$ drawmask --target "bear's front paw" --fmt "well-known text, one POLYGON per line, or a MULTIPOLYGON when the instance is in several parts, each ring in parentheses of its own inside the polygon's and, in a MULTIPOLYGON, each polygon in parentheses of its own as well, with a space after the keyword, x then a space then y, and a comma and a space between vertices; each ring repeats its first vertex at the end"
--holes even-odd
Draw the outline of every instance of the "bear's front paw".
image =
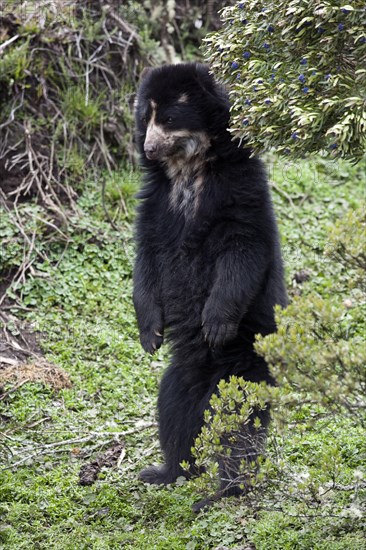
POLYGON ((203 323, 203 332, 205 339, 211 347, 221 346, 236 337, 238 327, 237 324, 232 322, 207 321, 203 323))
POLYGON ((147 353, 154 354, 156 350, 160 348, 163 342, 163 331, 156 329, 145 330, 140 332, 140 341, 143 348, 147 353))

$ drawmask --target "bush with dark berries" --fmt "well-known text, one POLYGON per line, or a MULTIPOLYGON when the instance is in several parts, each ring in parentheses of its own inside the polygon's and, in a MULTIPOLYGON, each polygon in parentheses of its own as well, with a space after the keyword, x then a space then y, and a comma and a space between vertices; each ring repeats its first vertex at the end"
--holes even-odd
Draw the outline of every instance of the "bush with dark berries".
POLYGON ((223 28, 206 39, 206 52, 207 58, 217 76, 225 81, 230 91, 232 103, 231 129, 235 137, 242 138, 256 151, 272 148, 285 155, 301 156, 307 153, 325 151, 332 157, 342 157, 357 160, 364 154, 366 147, 366 10, 364 0, 357 0, 345 6, 340 0, 294 0, 284 3, 265 0, 249 0, 226 8, 222 12, 223 28))

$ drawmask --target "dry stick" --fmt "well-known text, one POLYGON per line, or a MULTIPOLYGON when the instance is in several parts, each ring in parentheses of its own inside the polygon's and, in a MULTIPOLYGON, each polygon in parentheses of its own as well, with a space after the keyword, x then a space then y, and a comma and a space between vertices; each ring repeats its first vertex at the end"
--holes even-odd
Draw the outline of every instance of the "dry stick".
MULTIPOLYGON (((6 316, 0 315, 0 319, 2 322, 4 326, 2 328, 8 347, 12 348, 25 354, 26 355, 31 356, 35 358, 40 358, 37 354, 30 350, 24 348, 19 345, 16 341, 11 339, 8 332, 7 327, 9 320, 6 316)), ((23 338, 22 338, 24 343, 26 343, 23 338)))
POLYGON ((122 207, 122 209, 125 215, 127 216, 128 214, 128 210, 124 199, 123 196, 121 189, 118 189, 120 200, 122 207))
MULTIPOLYGON (((36 426, 49 420, 51 420, 51 417, 47 416, 47 417, 40 419, 39 420, 32 423, 27 423, 23 425, 19 426, 17 426, 8 431, 3 433, 4 436, 8 437, 8 435, 8 434, 25 430, 36 427, 36 426)), ((15 438, 8 438, 14 441, 17 441, 13 439, 15 438)), ((38 413, 33 413, 36 414, 38 413)))
POLYGON ((105 200, 105 178, 102 178, 102 204, 105 215, 106 215, 107 219, 113 228, 117 231, 119 230, 118 226, 116 225, 110 216, 108 211, 106 207, 105 200))
MULTIPOLYGON (((17 441, 16 439, 10 436, 5 432, 0 432, 0 436, 1 436, 9 440, 14 442, 17 441)), ((13 454, 12 452, 11 454, 13 454)))
POLYGON ((173 20, 173 25, 175 29, 178 39, 179 42, 182 55, 184 55, 185 49, 184 45, 178 25, 176 19, 173 20))
POLYGON ((110 160, 110 156, 107 149, 106 148, 104 140, 102 134, 103 130, 101 125, 101 135, 100 140, 97 136, 96 139, 97 144, 98 142, 99 148, 99 152, 103 157, 108 170, 110 176, 112 176, 112 170, 110 160))
POLYGON ((103 117, 101 117, 100 126, 100 137, 102 146, 102 150, 110 175, 112 175, 111 165, 115 168, 117 167, 116 166, 115 162, 109 152, 105 141, 104 134, 104 128, 103 117))
POLYGON ((42 218, 41 217, 34 214, 33 213, 33 218, 38 220, 45 224, 45 225, 49 226, 62 236, 63 240, 64 238, 66 242, 71 240, 69 236, 67 235, 59 228, 54 224, 53 223, 42 218))
MULTIPOLYGON (((12 109, 7 121, 1 124, 0 126, 0 130, 6 127, 11 124, 14 120, 15 117, 14 116, 15 112, 21 107, 23 106, 24 98, 24 91, 23 89, 21 96, 21 100, 18 106, 14 107, 12 107, 12 109)), ((1 49, 1 45, 0 47, 1 49)))
MULTIPOLYGON (((23 261, 14 276, 13 276, 10 284, 14 286, 14 290, 17 289, 20 281, 25 279, 25 274, 28 269, 30 269, 36 258, 30 260, 30 257, 33 251, 46 262, 47 257, 35 247, 35 241, 36 231, 33 232, 31 240, 28 236, 23 228, 21 219, 15 202, 13 206, 13 212, 15 213, 16 219, 14 218, 13 214, 6 203, 6 195, 0 190, 2 198, 1 202, 7 211, 11 215, 13 223, 14 223, 23 237, 24 241, 23 245, 24 249, 23 261), (29 251, 25 254, 26 245, 29 251)), ((70 242, 70 239, 52 223, 35 216, 35 217, 59 232, 65 239, 67 244, 70 242)), ((7 295, 6 289, 0 299, 0 305, 2 305, 7 295)))
MULTIPOLYGON (((54 204, 50 199, 44 192, 42 188, 42 183, 40 178, 36 177, 36 183, 41 196, 45 203, 51 209, 56 213, 61 216, 66 226, 68 221, 63 209, 62 203, 59 200, 53 188, 51 183, 48 179, 46 174, 41 164, 38 160, 37 155, 34 151, 31 143, 30 130, 26 127, 25 135, 26 139, 26 144, 28 152, 28 155, 31 171, 34 170, 33 160, 37 166, 39 171, 43 177, 45 181, 49 184, 48 186, 51 193, 55 202, 54 204)), ((58 183, 56 179, 52 175, 52 179, 57 183, 58 183)))
POLYGON ((113 43, 112 38, 106 26, 106 19, 104 19, 102 27, 104 32, 110 45, 111 44, 113 43))
POLYGON ((0 363, 3 363, 8 364, 14 366, 16 366, 20 364, 19 361, 9 358, 5 357, 0 355, 0 363))
POLYGON ((20 35, 16 35, 6 41, 2 44, 0 46, 0 54, 2 54, 3 50, 9 45, 15 41, 20 37, 20 35))
POLYGON ((98 144, 94 143, 90 153, 87 159, 86 165, 87 164, 89 164, 90 160, 91 160, 95 153, 95 148, 96 150, 97 145, 98 144))
POLYGON ((124 49, 123 60, 124 64, 127 64, 127 61, 128 51, 133 42, 133 40, 136 38, 131 34, 128 39, 127 43, 124 49))
MULTIPOLYGON (((105 54, 100 57, 96 59, 95 60, 96 55, 105 47, 107 41, 106 40, 102 42, 98 47, 87 61, 87 64, 91 64, 93 61, 93 64, 100 59, 101 59, 107 55, 105 54)), ((81 61, 83 61, 85 62, 82 58, 81 61)))
MULTIPOLYGON (((16 217, 18 223, 15 222, 14 217, 12 221, 16 224, 24 239, 28 244, 28 246, 31 246, 31 241, 23 228, 21 218, 16 204, 14 202, 13 207, 13 212, 15 213, 16 217)), ((34 248, 37 253, 37 255, 43 259, 45 261, 47 261, 47 256, 45 255, 34 246, 34 248)))
POLYGON ((9 207, 7 205, 7 198, 4 192, 3 192, 0 187, 1 203, 4 207, 8 213, 12 217, 12 221, 16 226, 22 235, 25 241, 30 242, 29 238, 25 232, 23 228, 21 223, 17 223, 19 222, 19 213, 17 209, 13 211, 15 211, 17 220, 14 219, 14 216, 11 215, 11 211, 9 207))
POLYGON ((2 310, 5 311, 10 311, 14 309, 16 310, 27 311, 33 311, 33 309, 21 305, 17 303, 10 305, 2 305, 2 310))
POLYGON ((126 453, 125 447, 124 446, 119 457, 116 464, 116 468, 119 469, 121 466, 122 462, 125 457, 126 453))
MULTIPOLYGON (((21 265, 18 269, 16 273, 12 278, 11 285, 14 285, 14 290, 18 289, 19 282, 23 279, 24 282, 24 277, 26 270, 30 268, 35 259, 30 260, 30 256, 34 249, 35 231, 32 236, 32 242, 31 240, 27 255, 24 254, 24 259, 21 265)), ((0 299, 0 305, 3 303, 7 295, 7 291, 6 289, 0 299)))
POLYGON ((213 15, 213 0, 208 0, 207 5, 207 15, 206 24, 208 27, 210 22, 211 22, 213 15))
MULTIPOLYGON (((21 281, 25 282, 25 273, 30 267, 35 260, 35 258, 32 259, 30 258, 32 253, 35 248, 34 244, 35 242, 36 231, 32 232, 32 236, 29 247, 27 253, 13 280, 13 288, 15 292, 21 281)), ((5 295, 5 292, 0 302, 0 306, 6 294, 5 295)))
POLYGON ((139 37, 137 33, 133 27, 131 26, 113 11, 112 7, 108 5, 106 5, 102 7, 103 11, 110 15, 113 20, 118 24, 122 31, 123 31, 130 35, 133 35, 133 37, 137 42, 139 41, 139 37))
POLYGON ((48 181, 50 181, 52 177, 53 173, 54 161, 54 157, 55 147, 54 138, 52 138, 51 143, 51 148, 49 160, 49 164, 48 181))
MULTIPOLYGON (((64 452, 64 449, 57 449, 57 447, 73 444, 85 443, 91 440, 93 436, 89 436, 85 438, 81 438, 73 440, 67 440, 67 441, 48 444, 44 446, 42 450, 35 452, 23 458, 17 462, 6 467, 2 469, 5 470, 14 468, 22 464, 27 461, 43 455, 52 454, 56 452, 64 452)), ((114 439, 110 439, 103 442, 102 445, 109 443, 110 441, 114 441, 114 439)))
POLYGON ((296 207, 296 205, 294 204, 292 199, 290 195, 283 190, 278 187, 275 183, 271 181, 270 185, 276 192, 287 200, 291 206, 291 207, 295 209, 296 207))
POLYGON ((79 33, 75 35, 75 41, 77 52, 78 50, 79 59, 82 59, 82 54, 80 45, 82 37, 82 31, 79 32, 79 33))
MULTIPOLYGON (((155 425, 157 423, 147 423, 137 427, 137 428, 123 432, 91 432, 88 436, 46 444, 40 447, 34 452, 15 463, 3 468, 5 470, 10 469, 22 464, 28 460, 30 460, 36 457, 48 454, 52 454, 52 452, 59 452, 56 447, 63 447, 68 445, 72 445, 89 442, 99 436, 104 436, 106 435, 113 436, 104 441, 99 443, 99 446, 105 445, 113 441, 119 442, 119 438, 120 436, 124 437, 143 430, 155 425)), ((25 380, 19 385, 22 385, 29 380, 25 380)), ((13 387, 10 391, 14 391, 13 387)), ((61 452, 65 452, 62 449, 61 452)))

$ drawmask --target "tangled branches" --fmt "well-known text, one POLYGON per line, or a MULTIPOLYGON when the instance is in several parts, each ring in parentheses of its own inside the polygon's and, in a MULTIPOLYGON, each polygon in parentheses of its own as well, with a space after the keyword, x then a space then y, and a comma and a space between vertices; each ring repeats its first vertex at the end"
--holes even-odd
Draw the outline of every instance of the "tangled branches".
POLYGON ((67 2, 20 3, 18 7, 6 2, 4 15, 0 19, 0 35, 3 40, 0 51, 0 107, 2 114, 0 129, 0 169, 2 176, 1 187, 8 200, 16 204, 28 197, 36 196, 40 204, 52 212, 61 223, 67 223, 66 205, 73 210, 79 180, 90 167, 105 167, 110 171, 123 156, 131 156, 130 117, 130 101, 137 76, 139 38, 135 29, 123 17, 119 9, 119 2, 113 1, 107 3, 96 1, 87 3, 67 2), (12 9, 12 13, 6 13, 6 4, 12 9))

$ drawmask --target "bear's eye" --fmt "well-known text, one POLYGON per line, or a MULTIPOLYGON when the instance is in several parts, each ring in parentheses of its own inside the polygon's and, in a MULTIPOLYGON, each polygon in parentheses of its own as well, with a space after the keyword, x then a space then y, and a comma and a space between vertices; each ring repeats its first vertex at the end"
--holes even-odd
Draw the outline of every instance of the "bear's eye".
POLYGON ((169 125, 171 125, 173 123, 173 119, 172 117, 168 117, 166 120, 166 124, 169 125))
POLYGON ((147 118, 145 115, 142 119, 143 124, 146 126, 147 124, 147 118))

